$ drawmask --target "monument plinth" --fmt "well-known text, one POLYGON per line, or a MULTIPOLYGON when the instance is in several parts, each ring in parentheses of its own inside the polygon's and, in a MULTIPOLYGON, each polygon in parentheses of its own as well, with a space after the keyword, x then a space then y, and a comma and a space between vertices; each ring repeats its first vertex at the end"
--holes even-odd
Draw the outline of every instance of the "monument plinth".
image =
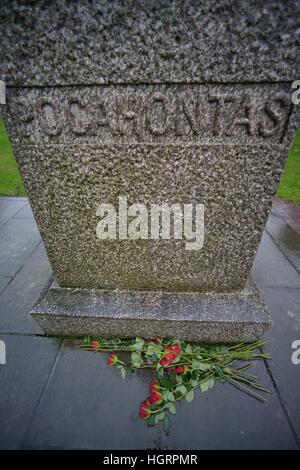
POLYGON ((153 337, 157 334, 201 341, 250 341, 261 335, 270 325, 270 318, 249 278, 249 273, 298 121, 291 99, 291 83, 297 76, 296 22, 288 9, 297 8, 297 2, 270 2, 261 13, 244 3, 239 14, 229 6, 219 7, 220 1, 195 6, 195 2, 163 2, 154 2, 147 15, 139 5, 125 10, 121 4, 91 4, 81 1, 70 7, 69 22, 61 23, 63 1, 42 7, 39 3, 20 8, 19 1, 4 7, 3 39, 5 60, 0 65, 0 77, 6 84, 6 105, 1 108, 31 204, 57 281, 33 309, 32 314, 47 334, 153 337), (163 237, 163 218, 156 237, 151 236, 151 215, 147 232, 129 231, 133 213, 127 212, 127 224, 120 237, 120 219, 116 219, 116 237, 100 239, 97 232, 102 215, 98 205, 118 206, 121 197, 129 205, 139 204, 145 207, 177 204, 180 210, 186 205, 201 204, 204 208, 204 231, 200 249, 188 249, 184 237, 163 237), (290 48, 288 58, 281 37, 283 33, 290 48), (219 29, 211 26, 216 23, 223 26, 221 42, 219 29))

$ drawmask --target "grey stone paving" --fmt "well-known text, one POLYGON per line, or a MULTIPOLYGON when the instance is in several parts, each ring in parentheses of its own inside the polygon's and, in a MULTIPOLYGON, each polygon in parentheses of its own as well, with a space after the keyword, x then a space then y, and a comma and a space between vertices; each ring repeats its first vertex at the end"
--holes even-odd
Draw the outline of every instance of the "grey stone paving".
POLYGON ((24 207, 28 207, 27 200, 26 198, 21 198, 23 197, 18 198, 6 197, 0 199, 0 226, 4 225, 11 217, 16 216, 17 216, 24 207))
POLYGON ((14 276, 19 270, 30 256, 40 242, 40 236, 35 221, 31 218, 24 218, 20 219, 12 217, 1 229, 0 248, 0 257, 1 261, 0 270, 0 274, 6 276, 14 276))
POLYGON ((0 444, 1 449, 12 449, 19 448, 22 444, 33 414, 45 386, 49 378, 49 373, 53 367, 58 350, 60 340, 33 336, 20 335, 16 336, 12 335, 1 335, 1 339, 5 341, 6 346, 7 364, 1 366, 1 388, 0 409, 1 421, 0 444))
POLYGON ((300 337, 300 290, 299 257, 300 238, 273 210, 255 260, 252 276, 273 316, 274 326, 265 336, 268 341, 267 349, 272 355, 272 361, 256 364, 256 370, 263 383, 274 392, 265 405, 246 396, 228 385, 218 385, 208 394, 198 394, 192 405, 185 403, 178 407, 177 416, 173 418, 170 436, 165 436, 159 428, 148 428, 137 416, 138 405, 148 394, 149 375, 145 373, 122 381, 118 371, 106 367, 106 356, 79 351, 76 341, 45 337, 28 313, 41 292, 51 281, 51 269, 28 203, 25 198, 0 198, 0 253, 1 265, 0 288, 0 339, 5 341, 7 350, 7 365, 0 365, 0 448, 83 449, 135 449, 140 448, 155 449, 289 449, 300 448, 300 403, 299 399, 300 367, 291 363, 291 343, 300 337))

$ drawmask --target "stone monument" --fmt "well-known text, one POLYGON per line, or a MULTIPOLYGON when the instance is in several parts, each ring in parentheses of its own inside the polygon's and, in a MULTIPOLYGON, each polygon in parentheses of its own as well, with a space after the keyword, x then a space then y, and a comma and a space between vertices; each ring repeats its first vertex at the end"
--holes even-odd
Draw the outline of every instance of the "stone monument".
POLYGON ((250 341, 260 336, 272 322, 248 276, 299 118, 291 101, 292 81, 300 77, 297 56, 298 1, 188 1, 90 2, 82 0, 73 3, 57 0, 32 2, 2 1, 0 27, 2 58, 0 65, 0 79, 6 84, 6 103, 1 108, 27 192, 56 280, 32 310, 32 315, 48 335, 94 335, 129 337, 137 335, 150 338, 159 335, 202 341, 250 341), (163 217, 174 203, 179 210, 197 204, 204 209, 204 232, 199 237, 197 249, 187 248, 187 240, 173 235, 163 237, 163 217), (150 230, 139 234, 137 219, 141 214, 133 204, 158 207, 160 228, 150 237, 150 230), (116 208, 114 237, 99 238, 104 212, 98 209, 101 204, 116 208), (127 216, 128 227, 121 221, 118 210, 127 216))

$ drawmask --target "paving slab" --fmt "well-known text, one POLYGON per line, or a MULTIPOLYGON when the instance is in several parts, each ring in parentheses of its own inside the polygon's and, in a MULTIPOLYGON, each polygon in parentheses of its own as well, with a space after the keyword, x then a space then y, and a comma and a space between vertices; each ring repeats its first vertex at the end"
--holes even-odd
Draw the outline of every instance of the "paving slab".
POLYGON ((276 198, 275 199, 273 203, 273 208, 284 220, 291 228, 300 235, 300 205, 298 205, 290 204, 280 199, 276 198))
POLYGON ((27 200, 21 199, 22 200, 3 197, 1 197, 0 200, 0 227, 4 225, 10 218, 17 214, 21 209, 27 205, 27 200))
POLYGON ((27 260, 14 278, 4 291, 0 297, 0 332, 5 333, 34 333, 43 334, 42 330, 29 314, 29 312, 34 304, 38 299, 43 289, 49 284, 52 274, 51 268, 43 244, 40 244, 29 259, 27 260))
POLYGON ((267 348, 272 355, 272 359, 269 363, 271 372, 273 376, 283 402, 300 442, 300 401, 299 397, 300 385, 300 365, 296 365, 292 363, 291 357, 294 350, 291 346, 294 340, 300 340, 300 289, 278 289, 266 288, 261 290, 261 294, 264 300, 271 310, 274 324, 271 330, 265 336, 268 341, 267 348))
POLYGON ((300 278, 299 274, 293 266, 289 263, 284 255, 276 245, 266 230, 263 234, 253 265, 251 272, 251 277, 258 287, 285 287, 300 288, 300 278))
POLYGON ((163 444, 170 449, 232 449, 236 450, 241 449, 291 449, 298 448, 295 439, 290 429, 270 380, 266 375, 264 363, 257 363, 251 372, 261 377, 260 383, 273 392, 266 403, 262 403, 253 398, 249 397, 228 384, 216 384, 214 389, 204 394, 198 394, 191 404, 184 402, 178 408, 177 415, 172 418, 172 429, 169 437, 164 437, 163 444))
MULTIPOLYGON (((238 391, 229 385, 217 385, 212 392, 204 395, 199 393, 192 404, 185 403, 179 407, 177 416, 172 421, 171 436, 165 436, 160 427, 148 428, 144 422, 137 417, 137 411, 140 403, 149 393, 147 385, 151 375, 143 373, 122 380, 119 371, 106 365, 106 356, 76 349, 76 342, 68 341, 60 351, 55 369, 37 409, 29 431, 24 443, 25 448, 78 448, 101 449, 136 449, 140 448, 177 449, 229 449, 233 448, 294 449, 297 445, 275 394, 271 396, 266 404, 262 404, 238 391)), ((272 390, 272 385, 266 373, 263 362, 255 368, 262 377, 262 383, 272 390)))
POLYGON ((7 276, 14 276, 28 258, 33 251, 40 242, 40 235, 36 224, 33 219, 16 219, 12 218, 4 225, 0 231, 0 257, 1 261, 0 268, 0 274, 7 276))
POLYGON ((6 365, 0 365, 0 379, 1 383, 0 404, 0 420, 1 424, 0 441, 0 449, 17 449, 21 447, 24 435, 28 426, 33 413, 53 366, 59 346, 59 341, 55 339, 27 336, 0 335, 0 339, 4 341, 6 345, 6 365))
POLYGON ((34 216, 30 206, 29 202, 13 217, 16 218, 34 218, 34 216))
POLYGON ((84 351, 74 348, 73 343, 66 340, 60 351, 55 369, 36 412, 31 426, 24 443, 24 447, 35 448, 117 449, 159 448, 163 432, 158 428, 154 430, 149 428, 137 417, 139 404, 149 393, 148 384, 150 376, 146 373, 122 380, 119 370, 108 367, 106 363, 107 356, 84 351))
POLYGON ((268 222, 266 227, 268 232, 284 254, 296 269, 300 273, 300 235, 293 230, 290 226, 286 224, 282 218, 274 211, 272 211, 269 217, 268 222))
POLYGON ((11 281, 12 277, 6 276, 0 276, 0 296, 1 294, 9 283, 11 281))

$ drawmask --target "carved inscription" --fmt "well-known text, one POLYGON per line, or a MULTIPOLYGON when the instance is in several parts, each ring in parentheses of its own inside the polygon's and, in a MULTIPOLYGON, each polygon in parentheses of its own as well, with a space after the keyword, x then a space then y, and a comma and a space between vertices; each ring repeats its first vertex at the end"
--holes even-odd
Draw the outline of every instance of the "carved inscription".
POLYGON ((68 137, 75 140, 79 138, 94 139, 105 142, 118 140, 139 142, 173 140, 201 141, 207 139, 223 139, 247 138, 253 140, 262 140, 280 137, 286 125, 290 108, 290 96, 283 92, 256 94, 253 97, 249 91, 227 92, 205 90, 199 87, 187 92, 170 87, 166 90, 149 92, 141 91, 137 86, 135 90, 129 90, 124 86, 120 93, 117 87, 103 90, 96 87, 92 89, 88 87, 75 91, 64 90, 62 97, 57 93, 48 93, 38 90, 37 94, 43 94, 28 100, 23 97, 15 98, 11 105, 16 119, 23 131, 27 129, 27 136, 33 137, 36 132, 40 139, 43 135, 54 142, 68 137))

